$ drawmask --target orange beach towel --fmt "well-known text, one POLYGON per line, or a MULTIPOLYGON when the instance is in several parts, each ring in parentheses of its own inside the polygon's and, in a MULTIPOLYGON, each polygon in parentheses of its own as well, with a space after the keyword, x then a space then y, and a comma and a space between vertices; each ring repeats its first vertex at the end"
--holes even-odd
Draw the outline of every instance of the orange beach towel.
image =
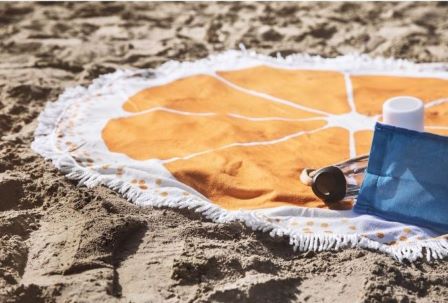
POLYGON ((300 182, 299 175, 303 168, 326 166, 369 151, 374 123, 380 120, 382 103, 388 98, 400 95, 415 96, 425 101, 426 131, 448 135, 448 73, 443 65, 419 65, 403 61, 375 60, 362 56, 350 56, 328 59, 297 55, 275 59, 245 52, 229 52, 192 63, 170 62, 153 71, 130 70, 118 72, 98 79, 88 89, 76 88, 68 91, 42 114, 33 147, 74 178, 89 186, 101 184, 114 188, 139 205, 194 207, 216 221, 240 220, 256 229, 269 230, 278 235, 289 235, 295 248, 302 250, 318 250, 352 246, 375 248, 399 258, 417 259, 426 248, 432 257, 447 254, 445 238, 431 231, 370 216, 358 216, 352 212, 350 203, 341 203, 331 210, 300 182))

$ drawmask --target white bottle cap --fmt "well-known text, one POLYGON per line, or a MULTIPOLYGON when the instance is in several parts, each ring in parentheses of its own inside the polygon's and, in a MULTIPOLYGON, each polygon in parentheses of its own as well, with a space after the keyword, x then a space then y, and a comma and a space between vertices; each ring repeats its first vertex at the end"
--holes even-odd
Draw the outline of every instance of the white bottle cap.
POLYGON ((424 107, 423 102, 419 99, 414 97, 408 96, 398 96, 387 100, 383 105, 383 122, 390 125, 422 132, 424 131, 424 107))

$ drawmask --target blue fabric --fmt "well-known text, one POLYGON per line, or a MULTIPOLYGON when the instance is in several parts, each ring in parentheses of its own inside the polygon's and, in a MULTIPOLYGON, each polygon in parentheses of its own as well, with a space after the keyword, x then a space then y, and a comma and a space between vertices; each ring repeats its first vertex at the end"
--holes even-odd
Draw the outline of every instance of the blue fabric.
POLYGON ((420 225, 441 232, 448 232, 448 137, 413 131, 377 123, 375 131, 367 169, 354 210, 355 212, 376 215, 390 220, 403 222, 416 225, 420 225))

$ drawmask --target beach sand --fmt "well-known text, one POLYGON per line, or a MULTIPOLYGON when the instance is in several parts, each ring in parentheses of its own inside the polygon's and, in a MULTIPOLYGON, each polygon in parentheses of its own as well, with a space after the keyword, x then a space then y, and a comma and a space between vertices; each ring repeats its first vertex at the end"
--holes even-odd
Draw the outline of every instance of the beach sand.
POLYGON ((303 52, 325 56, 334 56, 356 52, 421 61, 448 61, 448 6, 444 3, 201 3, 74 3, 66 4, 0 3, 0 302, 282 302, 448 302, 448 265, 447 261, 406 263, 402 264, 383 254, 356 249, 338 252, 294 253, 287 240, 252 231, 239 223, 216 224, 186 210, 140 208, 126 201, 112 191, 103 187, 88 190, 67 179, 49 163, 30 149, 37 118, 47 102, 54 101, 66 87, 88 83, 97 76, 125 67, 153 68, 170 59, 192 60, 237 47, 241 42, 249 49, 271 55, 303 52))

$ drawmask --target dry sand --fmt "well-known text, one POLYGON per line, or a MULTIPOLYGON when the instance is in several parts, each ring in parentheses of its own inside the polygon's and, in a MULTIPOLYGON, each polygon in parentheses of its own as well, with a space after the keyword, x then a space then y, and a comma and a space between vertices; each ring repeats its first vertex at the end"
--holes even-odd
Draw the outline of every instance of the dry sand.
POLYGON ((30 150, 36 119, 46 102, 54 100, 67 87, 88 82, 99 75, 123 67, 154 67, 168 59, 191 60, 244 44, 249 48, 267 54, 303 52, 331 56, 361 51, 375 56, 391 56, 422 61, 448 61, 448 5, 441 3, 298 3, 234 3, 222 4, 192 3, 124 4, 120 3, 26 4, 0 3, 0 302, 203 302, 207 301, 226 302, 376 302, 439 302, 448 301, 448 265, 446 261, 431 263, 399 264, 388 256, 364 250, 295 254, 284 239, 272 239, 268 235, 252 231, 239 224, 214 224, 193 213, 168 209, 143 209, 130 204, 108 189, 101 187, 90 190, 66 179, 47 162, 30 150))

